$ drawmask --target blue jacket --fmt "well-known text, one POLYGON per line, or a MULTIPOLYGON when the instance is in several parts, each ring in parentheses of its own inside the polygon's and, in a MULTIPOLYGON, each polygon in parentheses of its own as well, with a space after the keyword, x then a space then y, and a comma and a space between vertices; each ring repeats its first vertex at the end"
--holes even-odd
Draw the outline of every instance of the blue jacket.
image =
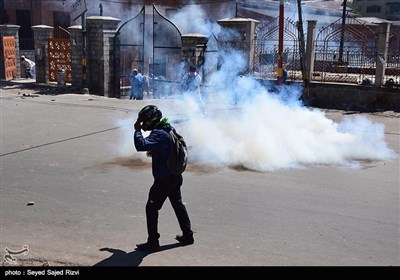
POLYGON ((156 128, 152 130, 150 134, 145 139, 143 136, 141 131, 137 130, 134 133, 134 144, 137 151, 150 151, 152 156, 152 171, 154 179, 163 179, 168 177, 173 176, 170 172, 167 166, 167 161, 169 157, 170 153, 170 137, 169 132, 172 128, 170 124, 168 124, 165 126, 160 128, 156 128))
POLYGON ((131 75, 131 90, 132 92, 135 96, 143 94, 144 88, 144 77, 139 73, 135 75, 131 75))

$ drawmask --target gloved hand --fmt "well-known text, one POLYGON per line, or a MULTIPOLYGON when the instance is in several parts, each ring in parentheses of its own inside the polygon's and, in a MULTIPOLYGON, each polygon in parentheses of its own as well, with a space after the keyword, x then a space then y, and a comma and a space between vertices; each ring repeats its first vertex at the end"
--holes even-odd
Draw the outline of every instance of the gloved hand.
POLYGON ((140 131, 142 126, 140 121, 139 120, 138 118, 134 125, 135 132, 136 131, 140 131))

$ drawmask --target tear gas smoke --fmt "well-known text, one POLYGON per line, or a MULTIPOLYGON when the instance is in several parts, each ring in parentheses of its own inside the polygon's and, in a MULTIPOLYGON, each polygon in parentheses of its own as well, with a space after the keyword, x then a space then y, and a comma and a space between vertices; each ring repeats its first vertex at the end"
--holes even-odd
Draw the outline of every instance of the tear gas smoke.
MULTIPOLYGON (((232 95, 238 94, 239 106, 227 106, 223 109, 213 111, 209 110, 209 117, 205 118, 197 109, 198 105, 192 98, 176 99, 176 104, 171 107, 158 106, 168 118, 168 112, 174 112, 174 108, 182 108, 187 120, 176 125, 189 145, 189 163, 216 166, 242 166, 252 170, 267 171, 319 164, 348 166, 358 160, 381 160, 393 158, 395 154, 387 145, 384 138, 384 126, 360 116, 344 118, 341 122, 337 123, 327 117, 323 111, 304 107, 298 99, 300 92, 299 88, 289 87, 279 94, 270 93, 251 77, 237 77, 235 84, 230 80, 221 80, 221 73, 215 73, 219 78, 219 85, 225 85, 225 90, 211 93, 218 102, 218 106, 222 106, 220 100, 225 100, 225 105, 232 103, 232 95)), ((121 140, 120 152, 126 155, 132 155, 148 161, 143 153, 135 153, 132 138, 132 124, 136 116, 129 120, 130 125, 121 125, 128 136, 124 136, 121 140)), ((213 104, 209 102, 207 107, 211 108, 213 104)), ((170 121, 174 122, 174 118, 170 116, 170 121)), ((229 69, 234 72, 234 67, 229 69)))
POLYGON ((388 148, 384 140, 384 125, 373 123, 364 117, 348 118, 339 123, 329 120, 322 111, 315 109, 310 109, 292 104, 286 104, 266 93, 255 96, 251 101, 244 103, 240 110, 222 113, 211 120, 199 117, 192 118, 185 131, 186 138, 191 147, 190 154, 192 161, 217 166, 232 166, 240 165, 250 169, 263 171, 297 167, 312 164, 346 165, 353 160, 370 159, 380 160, 393 157, 394 153, 388 148))
MULTIPOLYGON (((206 101, 209 116, 205 117, 199 112, 197 102, 189 97, 176 96, 173 105, 170 100, 158 105, 164 116, 168 117, 173 124, 177 120, 170 113, 179 113, 187 120, 175 125, 185 138, 189 146, 189 163, 216 166, 242 166, 251 170, 267 171, 319 164, 348 166, 358 160, 383 160, 393 158, 397 156, 387 145, 384 138, 384 125, 375 123, 362 116, 347 117, 338 123, 328 118, 322 110, 305 107, 299 100, 302 89, 298 86, 284 86, 279 93, 272 93, 252 77, 241 75, 246 65, 246 60, 241 52, 233 50, 219 50, 220 69, 207 76, 206 101)), ((133 143, 132 126, 138 115, 134 114, 130 119, 120 121, 122 136, 120 150, 121 155, 138 157, 148 161, 144 153, 136 153, 133 143)), ((184 23, 193 22, 192 18, 184 23)))
POLYGON ((182 34, 193 33, 198 33, 206 35, 210 35, 211 33, 218 34, 221 27, 217 24, 210 22, 207 15, 203 9, 197 5, 189 5, 185 6, 172 16, 171 16, 170 20, 176 25, 182 34))

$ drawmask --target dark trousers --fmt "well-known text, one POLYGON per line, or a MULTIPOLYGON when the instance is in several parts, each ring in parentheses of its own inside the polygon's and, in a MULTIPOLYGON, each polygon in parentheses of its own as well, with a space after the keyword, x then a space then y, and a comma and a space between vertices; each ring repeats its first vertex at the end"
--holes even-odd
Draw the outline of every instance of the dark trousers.
POLYGON ((158 240, 160 236, 158 232, 158 221, 159 211, 168 197, 173 208, 179 223, 179 225, 184 235, 189 234, 193 234, 189 217, 186 209, 183 203, 182 203, 181 186, 183 182, 183 178, 181 174, 180 176, 174 176, 164 179, 155 179, 151 188, 150 188, 148 200, 146 206, 146 213, 148 236, 148 241, 158 240))

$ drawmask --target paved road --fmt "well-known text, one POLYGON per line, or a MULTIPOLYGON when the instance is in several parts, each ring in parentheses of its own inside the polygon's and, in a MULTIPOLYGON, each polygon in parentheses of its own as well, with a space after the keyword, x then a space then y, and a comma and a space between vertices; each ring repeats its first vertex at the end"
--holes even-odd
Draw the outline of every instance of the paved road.
MULTIPOLYGON (((167 201, 160 213, 161 251, 151 254, 135 251, 135 244, 146 240, 144 208, 151 181, 150 164, 137 158, 130 140, 133 121, 137 113, 149 100, 135 101, 121 100, 81 94, 35 95, 33 91, 16 87, 2 87, 1 91, 1 240, 0 250, 4 255, 5 249, 21 250, 23 245, 29 245, 29 254, 16 256, 18 265, 105 266, 349 266, 396 266, 400 265, 399 232, 399 158, 383 160, 363 160, 360 167, 319 165, 259 172, 233 167, 189 166, 184 178, 183 195, 196 233, 194 246, 179 247, 173 237, 180 231, 171 207, 167 201)), ((385 140, 391 149, 398 153, 400 140, 400 121, 398 114, 386 112, 377 114, 362 114, 367 118, 385 125, 385 140)), ((337 121, 350 112, 327 111, 326 116, 337 121)), ((172 100, 163 99, 151 101, 161 107, 172 100)), ((179 108, 169 114, 175 117, 181 116, 179 108)), ((10 265, 2 258, 2 265, 10 265)))

